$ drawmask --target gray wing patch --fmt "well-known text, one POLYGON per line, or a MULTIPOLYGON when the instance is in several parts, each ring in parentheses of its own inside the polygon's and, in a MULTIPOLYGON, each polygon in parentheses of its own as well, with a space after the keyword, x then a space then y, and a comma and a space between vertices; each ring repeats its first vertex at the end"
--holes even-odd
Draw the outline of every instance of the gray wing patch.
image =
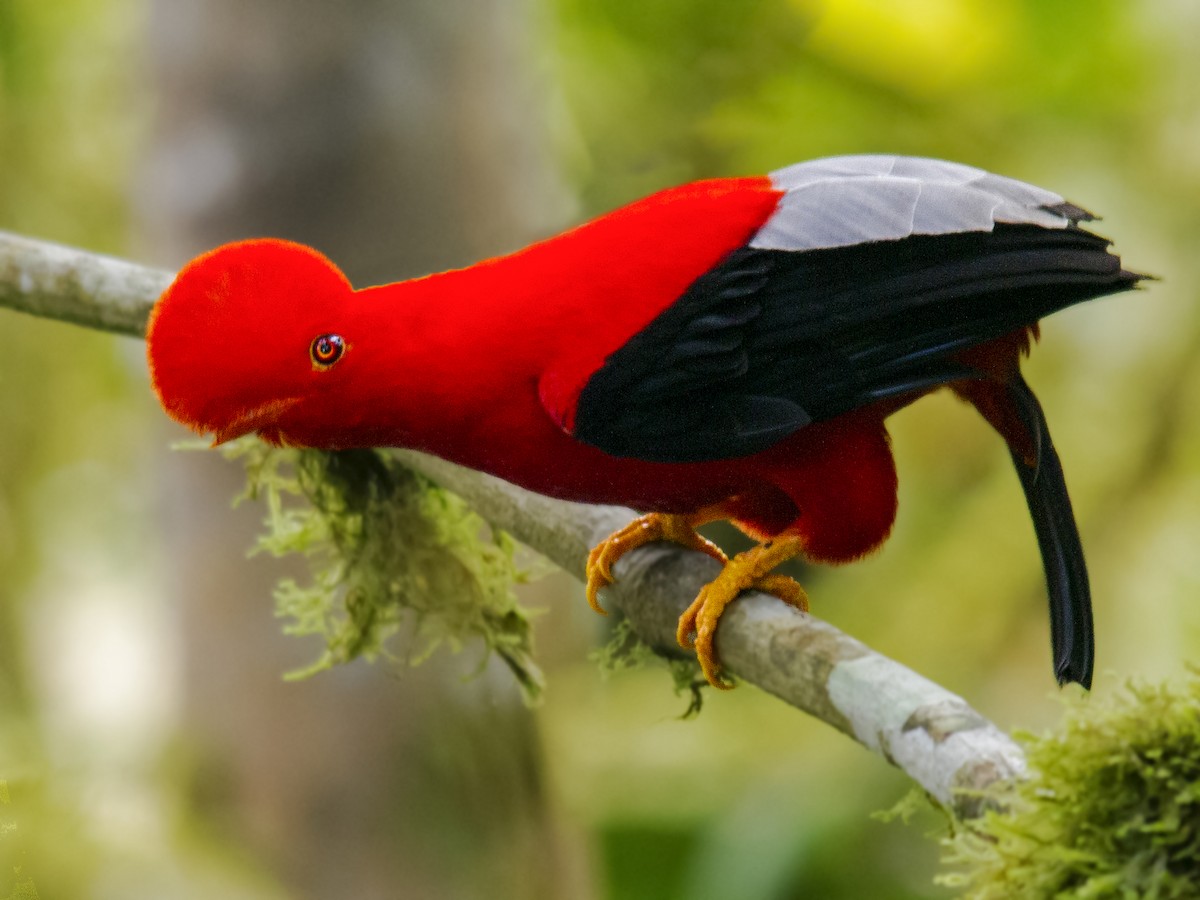
POLYGON ((814 182, 840 176, 893 176, 921 180, 965 183, 989 175, 985 170, 958 163, 929 158, 879 154, 864 154, 823 158, 794 164, 771 173, 771 180, 780 189, 789 190, 803 187, 814 182))
POLYGON ((749 243, 750 248, 799 251, 825 249, 877 241, 898 240, 914 235, 930 235, 993 230, 996 223, 1037 225, 1046 228, 1063 228, 1090 217, 1085 211, 1065 202, 1061 196, 1039 187, 957 163, 923 158, 886 155, 858 155, 822 159, 796 164, 771 174, 772 184, 785 192, 775 212, 749 243))
POLYGON ((748 244, 754 249, 801 250, 827 249, 908 236, 913 233, 914 216, 920 201, 923 185, 914 179, 899 179, 882 176, 832 176, 786 192, 772 215, 748 244))

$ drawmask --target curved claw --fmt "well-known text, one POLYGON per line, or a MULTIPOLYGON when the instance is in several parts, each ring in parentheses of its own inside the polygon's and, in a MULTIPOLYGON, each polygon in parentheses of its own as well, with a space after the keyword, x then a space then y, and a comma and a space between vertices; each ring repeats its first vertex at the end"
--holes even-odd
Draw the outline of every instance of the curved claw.
POLYGON ((735 686, 722 678, 715 648, 716 629, 725 608, 745 590, 756 589, 774 595, 805 613, 809 609, 806 591, 793 579, 785 575, 768 574, 770 569, 799 552, 800 548, 798 539, 785 539, 763 545, 734 557, 716 579, 700 591, 696 598, 679 619, 676 636, 679 644, 685 649, 694 649, 706 679, 715 688, 726 690, 735 686))
MULTIPOLYGON (((701 590, 696 598, 680 618, 677 627, 677 640, 681 647, 695 651, 703 673, 709 684, 720 690, 731 690, 735 684, 722 678, 713 645, 716 625, 725 607, 733 597, 726 598, 721 592, 712 590, 718 586, 716 581, 701 590)), ((741 592, 739 588, 733 596, 741 592)))
POLYGON ((612 566, 625 554, 648 543, 659 541, 669 541, 704 553, 724 564, 728 559, 719 547, 699 534, 687 516, 652 513, 640 517, 610 536, 591 550, 586 565, 586 597, 590 607, 599 614, 607 614, 598 599, 599 591, 613 583, 612 566))
POLYGON ((612 583, 611 564, 606 558, 606 551, 614 544, 611 538, 591 550, 585 567, 586 579, 585 596, 590 607, 596 612, 603 615, 607 615, 607 611, 600 605, 598 598, 599 591, 612 583))

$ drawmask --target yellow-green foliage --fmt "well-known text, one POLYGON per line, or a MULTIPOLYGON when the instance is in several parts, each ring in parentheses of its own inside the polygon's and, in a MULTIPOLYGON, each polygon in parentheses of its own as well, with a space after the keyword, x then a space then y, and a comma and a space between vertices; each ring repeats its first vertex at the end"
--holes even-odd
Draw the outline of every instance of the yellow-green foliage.
POLYGON ((1200 898, 1200 675, 1193 673, 1182 688, 1131 685, 1108 707, 1085 700, 1072 703, 1060 731, 1040 738, 1024 737, 1032 776, 1002 798, 1007 810, 987 813, 982 820, 963 827, 949 841, 948 862, 963 871, 941 878, 943 884, 964 888, 968 900, 999 900, 1003 898, 1200 898))
POLYGON ((502 658, 515 675, 528 702, 539 698, 543 678, 532 658, 529 614, 518 605, 511 586, 526 577, 514 564, 514 542, 506 533, 490 528, 458 498, 397 463, 384 452, 371 450, 325 451, 270 448, 253 437, 232 444, 226 454, 244 460, 248 475, 246 497, 263 499, 267 507, 266 530, 256 547, 278 556, 301 553, 310 562, 311 580, 305 584, 283 579, 276 588, 277 612, 289 621, 284 630, 295 635, 322 634, 327 646, 315 664, 292 675, 298 678, 356 658, 377 656, 407 617, 413 623, 418 649, 408 659, 418 663, 445 641, 457 649, 466 638, 477 637, 502 658))
POLYGON ((15 819, 8 816, 3 808, 9 806, 10 800, 7 783, 0 779, 0 891, 4 891, 3 900, 37 900, 38 894, 33 882, 24 871, 23 862, 18 835, 18 827, 15 819))

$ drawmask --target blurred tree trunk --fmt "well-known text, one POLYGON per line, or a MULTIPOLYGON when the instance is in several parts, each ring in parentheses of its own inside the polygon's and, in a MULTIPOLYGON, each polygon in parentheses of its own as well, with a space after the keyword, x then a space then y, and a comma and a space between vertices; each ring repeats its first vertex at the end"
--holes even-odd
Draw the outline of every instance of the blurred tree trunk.
MULTIPOLYGON (((547 158, 540 112, 545 106, 531 77, 532 14, 524 0, 355 0, 336 4, 311 0, 158 0, 151 20, 152 76, 158 87, 155 140, 140 181, 139 213, 146 257, 168 267, 227 239, 268 234, 312 243, 331 256, 359 286, 440 269, 505 251, 564 223, 568 210, 547 158)), ((435 661, 395 679, 384 665, 347 667, 300 683, 282 683, 280 673, 314 658, 317 648, 280 635, 269 594, 280 567, 267 559, 243 560, 262 513, 250 504, 231 513, 226 502, 241 488, 241 469, 206 454, 176 454, 167 465, 167 524, 185 655, 183 728, 197 755, 193 795, 205 822, 242 853, 264 861, 298 897, 582 897, 588 893, 579 842, 563 835, 543 793, 537 734, 506 673, 493 669, 476 681, 462 678, 478 658, 435 661)))

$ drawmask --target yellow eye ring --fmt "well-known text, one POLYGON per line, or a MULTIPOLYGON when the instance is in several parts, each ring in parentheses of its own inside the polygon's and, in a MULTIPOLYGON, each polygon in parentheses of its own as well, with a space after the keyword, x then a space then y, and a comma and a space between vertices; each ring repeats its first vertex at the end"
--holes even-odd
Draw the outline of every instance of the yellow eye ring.
POLYGON ((345 343, 342 337, 336 334, 324 334, 315 338, 310 346, 310 356, 314 366, 324 369, 330 367, 340 359, 345 349, 345 343))

